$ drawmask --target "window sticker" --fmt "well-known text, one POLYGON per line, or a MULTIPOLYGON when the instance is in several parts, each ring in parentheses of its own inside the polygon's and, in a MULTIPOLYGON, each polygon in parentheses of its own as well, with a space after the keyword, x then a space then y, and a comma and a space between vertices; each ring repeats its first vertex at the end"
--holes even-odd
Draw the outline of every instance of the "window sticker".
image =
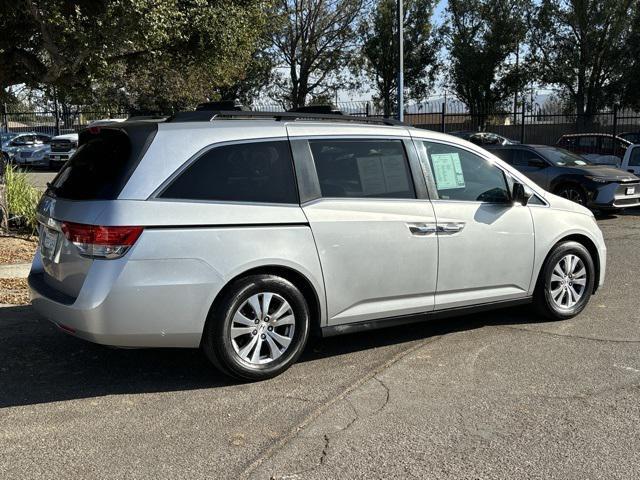
POLYGON ((445 153, 441 154, 431 154, 431 160, 433 167, 437 188, 439 190, 455 189, 460 188, 465 188, 465 182, 460 160, 458 153, 445 153))
POLYGON ((371 156, 373 157, 356 157, 360 177, 362 192, 366 196, 380 195, 386 193, 386 187, 384 179, 382 163, 379 157, 371 156))
POLYGON ((388 193, 406 191, 408 188, 406 173, 404 165, 404 157, 401 155, 387 155, 382 158, 382 164, 386 186, 386 190, 388 193))

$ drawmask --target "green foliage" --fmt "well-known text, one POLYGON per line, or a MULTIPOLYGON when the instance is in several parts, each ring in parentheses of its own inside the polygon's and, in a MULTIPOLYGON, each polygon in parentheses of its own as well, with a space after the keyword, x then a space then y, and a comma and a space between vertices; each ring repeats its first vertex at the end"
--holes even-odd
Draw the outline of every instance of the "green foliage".
POLYGON ((447 25, 443 29, 451 60, 450 71, 452 86, 458 97, 466 103, 472 113, 481 112, 490 112, 499 107, 516 91, 526 83, 526 71, 521 67, 515 68, 515 54, 525 37, 525 20, 527 11, 531 8, 531 0, 449 0, 447 8, 447 25))
POLYGON ((8 165, 5 172, 5 182, 7 205, 9 212, 9 218, 19 222, 23 226, 35 232, 37 225, 37 219, 36 215, 37 207, 41 193, 29 183, 27 174, 18 170, 16 166, 8 165))
POLYGON ((0 87, 21 83, 33 86, 45 85, 50 90, 55 87, 62 102, 78 104, 111 102, 143 109, 160 109, 179 108, 196 103, 215 94, 216 88, 231 85, 245 74, 259 40, 265 33, 267 3, 262 0, 49 0, 45 1, 29 0, 10 1, 0 0, 0 28, 4 34, 0 37, 0 87))
MULTIPOLYGON (((360 24, 360 33, 364 39, 363 51, 367 75, 374 83, 377 93, 375 100, 382 104, 386 116, 390 115, 395 106, 397 85, 398 57, 396 0, 379 0, 374 9, 360 24)), ((428 96, 437 72, 437 54, 440 47, 439 38, 435 35, 431 20, 435 4, 435 0, 404 0, 404 80, 409 99, 420 100, 428 96)))
POLYGON ((638 62, 640 3, 635 0, 542 0, 537 6, 530 24, 530 50, 529 61, 534 65, 537 75, 542 82, 558 85, 579 113, 588 117, 604 106, 619 100, 621 91, 633 98, 634 84, 638 86, 638 62))

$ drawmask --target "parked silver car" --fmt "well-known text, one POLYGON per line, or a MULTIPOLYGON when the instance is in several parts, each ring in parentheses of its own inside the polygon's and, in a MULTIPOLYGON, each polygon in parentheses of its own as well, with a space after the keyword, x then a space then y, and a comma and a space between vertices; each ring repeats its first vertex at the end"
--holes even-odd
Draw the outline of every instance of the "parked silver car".
POLYGON ((570 318, 580 313, 605 278, 606 250, 603 237, 589 209, 546 192, 516 170, 479 147, 455 137, 409 127, 374 124, 350 117, 277 114, 202 111, 180 114, 165 122, 126 122, 82 131, 78 152, 61 170, 39 203, 40 243, 29 278, 33 307, 66 332, 97 343, 126 347, 201 347, 211 361, 226 373, 247 379, 265 379, 283 371, 299 358, 311 331, 332 335, 438 317, 533 302, 541 313, 552 319, 570 318))
POLYGON ((49 135, 33 132, 19 134, 7 141, 2 147, 2 155, 6 162, 20 161, 28 156, 27 154, 18 159, 16 157, 19 152, 41 151, 43 147, 48 147, 48 144, 51 138, 49 135))

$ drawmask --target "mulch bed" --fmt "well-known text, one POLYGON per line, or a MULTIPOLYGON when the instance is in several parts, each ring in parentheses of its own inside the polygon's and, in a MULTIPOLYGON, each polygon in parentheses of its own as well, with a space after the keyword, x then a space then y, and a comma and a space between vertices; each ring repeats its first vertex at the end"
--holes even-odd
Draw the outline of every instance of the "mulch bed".
POLYGON ((27 263, 31 262, 38 246, 38 240, 36 236, 18 235, 13 236, 7 235, 0 235, 0 264, 6 264, 27 263))
POLYGON ((0 279, 0 304, 22 305, 29 304, 30 301, 28 292, 27 281, 26 279, 0 279))

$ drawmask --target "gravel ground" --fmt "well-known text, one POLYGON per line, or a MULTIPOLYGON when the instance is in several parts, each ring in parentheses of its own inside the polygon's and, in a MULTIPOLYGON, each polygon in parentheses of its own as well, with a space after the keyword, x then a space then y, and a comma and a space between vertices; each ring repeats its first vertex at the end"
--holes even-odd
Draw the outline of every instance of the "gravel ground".
POLYGON ((628 215, 600 220, 610 251, 606 285, 578 318, 561 322, 544 322, 526 307, 315 341, 299 363, 277 379, 253 384, 235 383, 215 372, 196 350, 115 350, 86 343, 58 332, 26 306, 0 309, 0 478, 253 478, 257 479, 370 478, 488 479, 538 478, 577 479, 591 478, 618 479, 640 478, 640 298, 637 294, 640 285, 640 216, 628 215))

